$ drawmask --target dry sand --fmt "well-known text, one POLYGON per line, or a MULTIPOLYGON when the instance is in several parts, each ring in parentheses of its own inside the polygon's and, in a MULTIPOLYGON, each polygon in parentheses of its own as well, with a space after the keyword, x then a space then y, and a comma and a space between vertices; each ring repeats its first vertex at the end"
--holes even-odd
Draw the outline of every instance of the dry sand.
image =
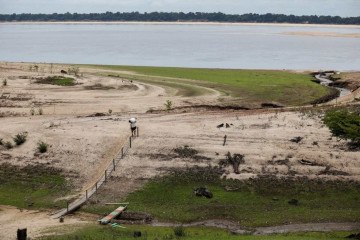
POLYGON ((0 206, 0 239, 5 240, 11 240, 16 239, 17 229, 27 228, 28 237, 33 238, 45 235, 50 235, 58 233, 64 233, 64 231, 70 231, 76 228, 88 223, 87 221, 80 217, 66 217, 64 222, 60 223, 58 219, 50 219, 46 212, 35 211, 29 210, 21 210, 14 207, 8 206, 0 206))

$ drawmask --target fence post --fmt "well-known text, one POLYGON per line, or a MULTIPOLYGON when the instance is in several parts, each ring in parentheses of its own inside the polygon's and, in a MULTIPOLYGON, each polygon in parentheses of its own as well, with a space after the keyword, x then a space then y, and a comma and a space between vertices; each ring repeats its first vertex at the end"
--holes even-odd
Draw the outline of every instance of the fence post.
POLYGON ((115 159, 113 159, 113 171, 115 171, 115 159))
POLYGON ((132 137, 130 135, 129 141, 130 145, 130 149, 132 146, 131 147, 132 144, 132 137))
POLYGON ((86 190, 86 200, 88 200, 88 190, 86 190))
POLYGON ((124 147, 122 147, 121 150, 121 158, 125 157, 124 156, 124 147))
POLYGON ((137 137, 139 137, 139 127, 137 127, 137 137))
POLYGON ((105 178, 104 182, 108 181, 107 180, 107 170, 105 170, 105 175, 104 173, 105 178))

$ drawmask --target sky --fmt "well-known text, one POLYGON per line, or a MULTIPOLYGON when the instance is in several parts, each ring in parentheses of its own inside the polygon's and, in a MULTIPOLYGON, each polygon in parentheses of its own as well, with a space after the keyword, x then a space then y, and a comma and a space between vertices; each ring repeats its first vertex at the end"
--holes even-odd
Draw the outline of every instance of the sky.
POLYGON ((265 13, 276 13, 300 15, 327 15, 347 17, 360 15, 360 0, 0 0, 0 13, 4 14, 19 13, 56 13, 74 12, 83 13, 112 11, 113 12, 129 12, 133 11, 146 12, 161 11, 172 12, 220 12, 233 14, 256 13, 262 14, 265 13))

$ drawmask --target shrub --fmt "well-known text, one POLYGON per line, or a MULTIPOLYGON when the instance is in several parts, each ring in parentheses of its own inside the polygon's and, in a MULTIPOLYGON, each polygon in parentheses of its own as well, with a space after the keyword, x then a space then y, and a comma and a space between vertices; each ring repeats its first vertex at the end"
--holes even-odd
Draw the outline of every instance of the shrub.
POLYGON ((175 236, 180 237, 186 236, 184 227, 182 226, 178 226, 173 229, 175 236))
POLYGON ((17 146, 18 144, 18 146, 24 143, 25 141, 26 143, 27 133, 28 132, 24 132, 20 133, 16 135, 15 136, 13 139, 17 146))
POLYGON ((38 114, 41 115, 43 115, 43 111, 42 108, 39 108, 38 110, 38 114))
POLYGON ((323 122, 328 126, 330 130, 333 135, 340 138, 349 140, 356 144, 360 144, 360 116, 358 112, 354 111, 350 111, 347 109, 337 109, 331 110, 326 112, 323 122))
POLYGON ((35 111, 34 108, 31 108, 30 110, 30 114, 33 115, 35 115, 35 111))
POLYGON ((74 76, 78 76, 79 74, 79 67, 71 66, 73 67, 68 68, 68 74, 73 74, 74 76))
POLYGON ((13 145, 10 141, 6 141, 4 144, 5 148, 9 149, 13 148, 13 145))
POLYGON ((173 104, 172 101, 168 100, 165 101, 167 102, 163 105, 165 105, 165 109, 168 111, 172 109, 173 104))
POLYGON ((233 154, 232 156, 230 152, 229 152, 225 155, 226 157, 226 159, 221 160, 219 163, 220 166, 225 166, 232 165, 234 172, 234 173, 239 174, 239 168, 240 164, 241 164, 245 163, 244 156, 245 155, 239 154, 233 154))
POLYGON ((42 141, 39 141, 37 144, 37 149, 40 153, 44 153, 47 152, 49 145, 46 143, 42 141))
POLYGON ((7 79, 4 79, 2 83, 3 86, 7 86, 7 79))
POLYGON ((183 147, 179 147, 174 149, 174 152, 178 154, 180 157, 187 158, 194 157, 198 152, 198 151, 186 145, 183 147))
POLYGON ((0 138, 0 145, 3 145, 3 140, 4 139, 0 138))
POLYGON ((112 109, 109 109, 108 112, 110 114, 112 114, 112 109))

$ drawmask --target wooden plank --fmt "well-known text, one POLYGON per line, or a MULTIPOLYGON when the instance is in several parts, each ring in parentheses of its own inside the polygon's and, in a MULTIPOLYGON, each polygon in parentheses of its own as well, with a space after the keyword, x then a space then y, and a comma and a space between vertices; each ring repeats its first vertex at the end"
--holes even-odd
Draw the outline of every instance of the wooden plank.
POLYGON ((119 207, 105 217, 99 220, 100 224, 106 225, 107 224, 113 219, 115 218, 123 212, 126 208, 126 206, 121 206, 119 207))

